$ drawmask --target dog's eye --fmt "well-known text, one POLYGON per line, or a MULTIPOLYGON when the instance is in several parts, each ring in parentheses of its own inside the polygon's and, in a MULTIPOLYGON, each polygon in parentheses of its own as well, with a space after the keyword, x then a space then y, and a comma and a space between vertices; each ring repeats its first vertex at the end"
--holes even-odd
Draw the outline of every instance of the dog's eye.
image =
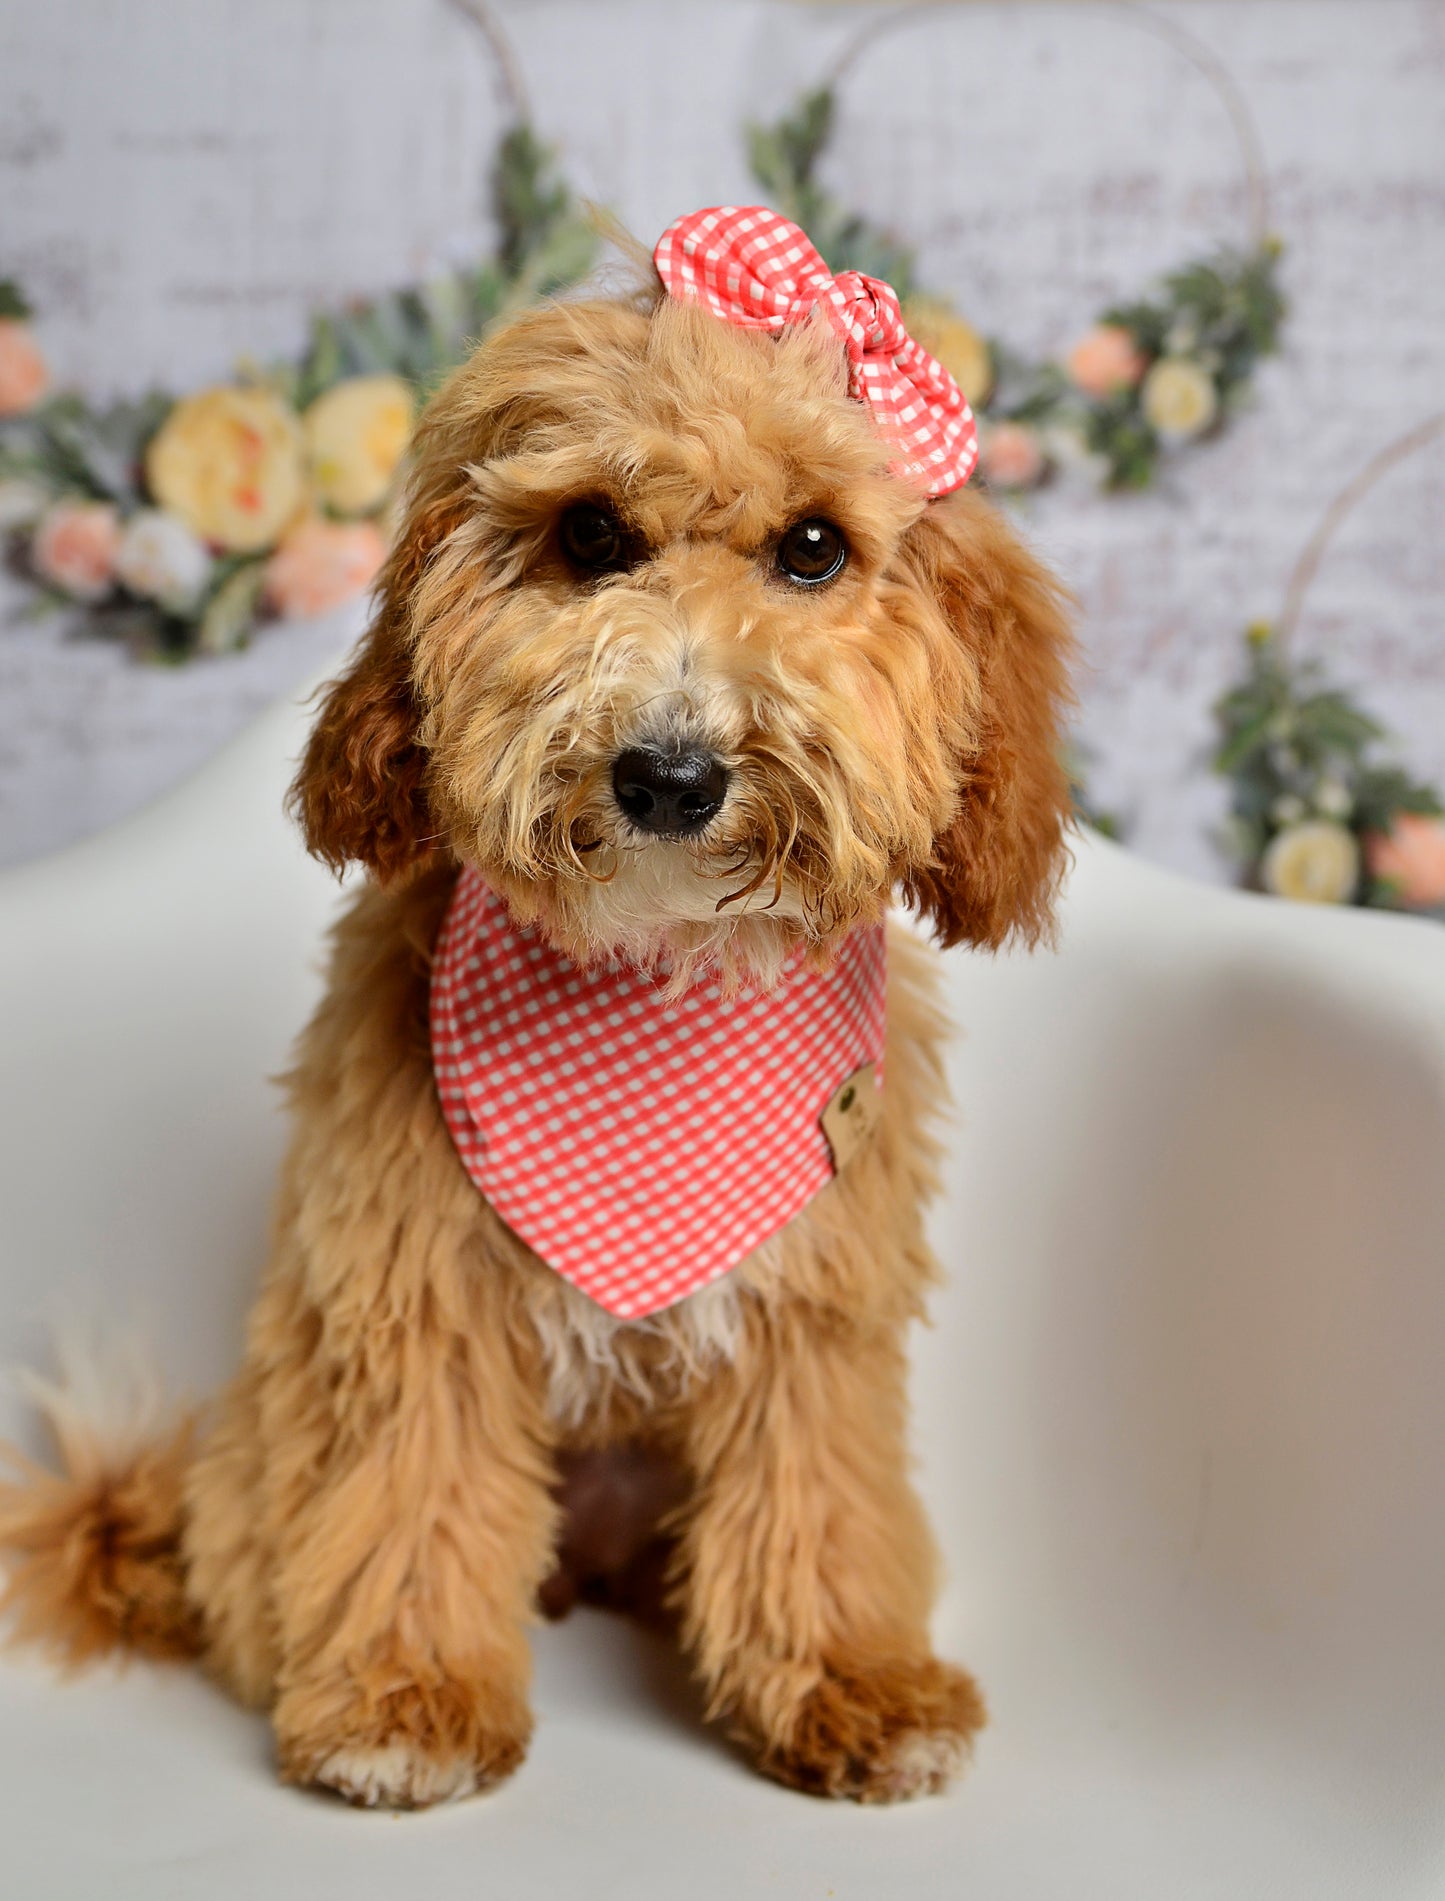
POLYGON ((629 549, 625 530, 616 517, 604 508, 592 503, 578 503, 567 508, 561 517, 559 532, 562 549, 567 558, 580 568, 594 572, 616 571, 629 565, 629 549))
POLYGON ((793 525, 780 538, 777 549, 778 565, 790 580, 802 585, 812 586, 831 580, 840 572, 847 558, 847 547, 842 533, 833 523, 821 518, 808 518, 793 525))

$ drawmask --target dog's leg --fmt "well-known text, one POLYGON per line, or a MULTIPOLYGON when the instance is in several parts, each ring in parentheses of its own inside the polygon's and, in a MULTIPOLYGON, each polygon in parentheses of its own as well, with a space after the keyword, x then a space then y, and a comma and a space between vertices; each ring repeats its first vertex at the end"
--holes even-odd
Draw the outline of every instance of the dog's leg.
POLYGON ((936 1574, 932 1541, 906 1475, 904 1355, 892 1329, 865 1330, 794 1301, 756 1312, 747 1350, 698 1395, 689 1432, 699 1490, 682 1545, 684 1630, 710 1695, 711 1713, 728 1717, 768 1774, 805 1791, 881 1803, 937 1790, 957 1772, 985 1712, 969 1676, 932 1657, 926 1624, 936 1574))
MULTIPOLYGON (((329 1787, 364 1805, 418 1806, 467 1794, 505 1777, 522 1760, 530 1734, 528 1620, 551 1557, 555 1526, 551 1464, 539 1429, 529 1383, 513 1358, 504 1313, 476 1312, 473 1325, 456 1326, 424 1300, 414 1310, 376 1315, 367 1345, 338 1363, 322 1353, 261 1402, 272 1421, 270 1482, 280 1510, 271 1593, 279 1649, 273 1723, 280 1767, 287 1780, 329 1787), (285 1412, 284 1438, 275 1429, 277 1412, 285 1412)), ((417 1228, 429 1225, 424 1195, 401 1221, 397 1251, 426 1244, 417 1228)))
POLYGON ((216 1668, 249 1698, 271 1704, 280 1770, 289 1781, 332 1787, 356 1802, 411 1807, 466 1793, 501 1778, 520 1762, 529 1737, 527 1627, 555 1538, 554 1467, 537 1349, 517 1299, 517 1250, 462 1170, 439 1112, 425 1044, 425 987, 405 916, 369 892, 340 931, 333 991, 303 1040, 292 1089, 297 1131, 283 1186, 272 1266, 250 1326, 247 1363, 190 1478, 187 1569, 216 1668))

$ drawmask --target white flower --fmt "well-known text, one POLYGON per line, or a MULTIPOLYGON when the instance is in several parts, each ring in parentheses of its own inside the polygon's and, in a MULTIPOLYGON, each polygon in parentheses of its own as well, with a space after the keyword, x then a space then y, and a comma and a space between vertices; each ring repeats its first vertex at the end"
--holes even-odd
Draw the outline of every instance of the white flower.
POLYGON ((1360 857, 1357 841, 1347 828, 1331 820, 1310 820, 1287 826, 1272 840, 1261 861, 1261 879, 1266 889, 1279 896, 1301 902, 1345 903, 1353 896, 1359 879, 1360 857))
POLYGON ((169 610, 179 612, 193 604, 202 591, 211 572, 211 555, 199 537, 179 518, 162 510, 148 509, 136 513, 125 526, 116 560, 116 576, 132 594, 156 601, 169 610))
POLYGON ((1046 456, 1068 483, 1082 487, 1101 487, 1108 477, 1111 465, 1107 456, 1090 448, 1083 430, 1071 423, 1061 422, 1045 426, 1042 436, 1046 456))
POLYGON ((48 498, 44 490, 35 484, 20 478, 0 480, 0 534, 33 525, 45 511, 48 498))
POLYGON ((1321 779, 1314 793, 1314 806, 1320 813, 1332 818, 1345 818, 1351 813, 1353 800, 1348 786, 1338 778, 1332 776, 1321 779))
POLYGON ((1276 799, 1270 807, 1270 816, 1279 825, 1289 825, 1306 817, 1307 807, 1302 799, 1292 794, 1285 794, 1276 799))
POLYGON ((1198 362, 1183 357, 1163 357, 1152 366, 1145 377, 1141 393, 1141 404, 1145 418, 1165 442, 1183 443, 1199 435, 1214 421, 1218 407, 1218 397, 1214 381, 1198 362))

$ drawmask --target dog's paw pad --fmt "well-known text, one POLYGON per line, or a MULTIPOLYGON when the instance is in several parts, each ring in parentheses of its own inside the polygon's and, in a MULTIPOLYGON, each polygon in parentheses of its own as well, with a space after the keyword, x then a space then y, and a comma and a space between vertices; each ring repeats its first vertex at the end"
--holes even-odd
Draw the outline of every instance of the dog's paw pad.
POLYGON ((317 1766, 310 1779, 317 1785, 332 1790, 357 1806, 410 1809, 459 1800, 476 1792, 480 1783, 475 1764, 461 1758, 436 1758, 411 1743, 401 1740, 374 1747, 356 1746, 337 1749, 317 1766))

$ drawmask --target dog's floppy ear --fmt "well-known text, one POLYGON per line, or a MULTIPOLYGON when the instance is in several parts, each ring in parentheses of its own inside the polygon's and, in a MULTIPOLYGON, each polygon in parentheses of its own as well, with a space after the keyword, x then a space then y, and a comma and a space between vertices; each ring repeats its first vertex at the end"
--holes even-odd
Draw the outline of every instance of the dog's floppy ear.
POLYGON ((426 794, 427 757, 417 738, 420 717, 410 671, 409 608, 412 594, 430 553, 454 519, 445 510, 416 508, 383 571, 376 617, 347 669, 326 688, 288 802, 303 831, 308 849, 338 873, 351 863, 364 863, 383 884, 403 875, 429 850, 436 827, 431 823, 426 794))
POLYGON ((1062 720, 1071 700, 1067 670, 1072 644, 1063 591, 986 500, 970 491, 958 491, 928 508, 906 538, 905 553, 920 582, 932 590, 980 680, 977 744, 962 761, 962 793, 952 821, 934 841, 932 862, 906 880, 907 897, 932 921, 939 941, 997 948, 1013 937, 1032 944, 1050 929, 1054 893, 1066 859, 1065 830, 1071 811, 1070 787, 1062 755, 1062 720))

